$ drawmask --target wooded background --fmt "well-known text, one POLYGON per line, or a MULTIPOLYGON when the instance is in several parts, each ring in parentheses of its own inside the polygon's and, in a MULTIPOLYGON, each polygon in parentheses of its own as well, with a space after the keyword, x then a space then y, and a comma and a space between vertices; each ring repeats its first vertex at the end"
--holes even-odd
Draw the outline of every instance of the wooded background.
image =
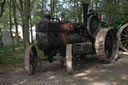
POLYGON ((104 16, 103 22, 104 22, 106 26, 114 26, 117 30, 120 24, 128 23, 128 10, 127 12, 128 6, 128 0, 0 0, 0 28, 5 29, 9 29, 11 35, 10 35, 12 39, 12 50, 15 51, 14 39, 12 33, 12 27, 15 27, 16 31, 16 40, 17 44, 19 44, 18 31, 18 25, 21 25, 23 30, 24 47, 28 46, 30 43, 29 38, 29 28, 31 28, 31 34, 32 32, 32 26, 34 26, 39 20, 43 19, 45 14, 49 14, 53 17, 58 18, 60 18, 60 15, 63 11, 66 15, 66 19, 73 22, 74 23, 82 23, 82 3, 88 3, 89 5, 89 9, 93 9, 96 15, 97 14, 99 16, 104 16))

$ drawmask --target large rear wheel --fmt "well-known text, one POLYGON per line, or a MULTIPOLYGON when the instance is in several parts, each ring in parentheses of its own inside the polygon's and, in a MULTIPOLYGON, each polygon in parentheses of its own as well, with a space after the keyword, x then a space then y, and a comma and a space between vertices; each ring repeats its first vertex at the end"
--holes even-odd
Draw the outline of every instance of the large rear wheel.
POLYGON ((112 62, 116 60, 118 55, 119 42, 115 31, 113 30, 115 29, 102 29, 104 30, 100 30, 97 35, 96 38, 95 46, 96 50, 97 58, 98 56, 99 60, 103 60, 107 62, 112 62))

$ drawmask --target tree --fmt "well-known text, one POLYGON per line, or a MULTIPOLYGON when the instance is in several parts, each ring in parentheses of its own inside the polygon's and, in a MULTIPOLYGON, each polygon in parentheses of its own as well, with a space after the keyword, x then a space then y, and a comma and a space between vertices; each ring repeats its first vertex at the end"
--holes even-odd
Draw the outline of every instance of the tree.
POLYGON ((0 0, 0 18, 3 14, 4 8, 4 6, 6 2, 6 0, 3 1, 2 3, 0 0))
MULTIPOLYGON (((33 9, 35 5, 36 0, 33 0, 30 2, 31 4, 30 4, 30 21, 29 21, 30 22, 30 27, 31 29, 30 28, 31 36, 30 37, 31 37, 31 41, 33 43, 33 30, 32 27, 33 27, 33 23, 32 23, 32 14, 33 14, 33 10, 35 10, 33 9)), ((44 0, 42 0, 42 5, 45 5, 43 3, 44 0)), ((42 10, 44 12, 43 9, 42 10)), ((43 6, 42 7, 43 8, 43 6)), ((42 15, 43 15, 43 14, 42 15)), ((43 16, 42 17, 43 17, 43 16)))
POLYGON ((55 12, 56 4, 57 0, 50 0, 50 13, 51 17, 54 17, 55 16, 55 12))
MULTIPOLYGON (((33 34, 32 25, 33 27, 32 22, 32 17, 31 16, 32 16, 30 12, 30 21, 29 20, 30 24, 31 31, 30 29, 31 33, 31 40, 33 44, 33 34)), ((30 9, 32 12, 32 6, 31 4, 30 9)))
POLYGON ((12 0, 13 4, 13 13, 15 25, 16 33, 16 42, 19 46, 19 41, 18 28, 17 18, 16 11, 16 0, 12 0))
POLYGON ((11 37, 12 41, 12 50, 15 51, 14 39, 12 33, 12 0, 9 0, 9 20, 10 32, 11 37))
POLYGON ((25 1, 24 6, 24 37, 25 35, 24 40, 25 41, 24 44, 26 48, 30 43, 29 40, 29 26, 30 12, 30 0, 25 0, 24 3, 25 1))
MULTIPOLYGON (((2 17, 4 9, 4 6, 6 2, 6 0, 2 1, 4 2, 0 2, 0 17, 2 17)), ((2 45, 2 36, 1 27, 0 29, 0 49, 2 45)), ((1 58, 0 61, 1 63, 1 58)))
POLYGON ((16 2, 16 6, 20 14, 21 22, 23 34, 24 48, 25 46, 25 41, 24 28, 24 1, 22 0, 18 0, 20 1, 16 2))

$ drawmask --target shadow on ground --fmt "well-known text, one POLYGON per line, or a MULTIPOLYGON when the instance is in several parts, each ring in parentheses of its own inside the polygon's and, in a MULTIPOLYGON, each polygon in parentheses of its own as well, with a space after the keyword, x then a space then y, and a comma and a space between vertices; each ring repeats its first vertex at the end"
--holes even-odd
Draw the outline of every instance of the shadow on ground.
POLYGON ((38 72, 34 75, 31 75, 31 76, 26 73, 23 68, 19 71, 18 72, 6 73, 0 73, 0 85, 127 85, 128 83, 128 56, 124 54, 120 54, 118 59, 116 62, 108 64, 103 64, 100 62, 94 57, 83 60, 77 61, 77 63, 73 65, 75 65, 75 73, 71 75, 67 74, 66 70, 65 68, 61 69, 57 61, 51 64, 45 61, 44 63, 43 61, 43 66, 45 70, 44 72, 38 72))

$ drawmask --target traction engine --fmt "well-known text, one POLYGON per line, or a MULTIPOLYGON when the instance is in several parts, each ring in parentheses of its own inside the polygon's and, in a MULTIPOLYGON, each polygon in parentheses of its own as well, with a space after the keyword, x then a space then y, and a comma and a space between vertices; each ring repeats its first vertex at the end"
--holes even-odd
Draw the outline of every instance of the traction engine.
MULTIPOLYGON (((98 59, 101 60, 108 62, 114 62, 118 55, 118 49, 119 45, 117 35, 114 29, 109 28, 105 29, 101 29, 100 25, 100 21, 98 17, 93 15, 89 17, 87 16, 88 8, 88 4, 83 4, 83 23, 81 24, 75 24, 69 21, 64 20, 62 21, 56 18, 52 18, 49 16, 45 16, 45 19, 40 21, 36 24, 36 36, 37 44, 36 44, 39 49, 44 52, 44 55, 48 56, 48 61, 51 62, 53 61, 53 56, 60 55, 58 56, 63 56, 62 58, 62 62, 64 58, 66 61, 66 68, 68 73, 72 73, 73 71, 73 59, 77 57, 78 56, 81 58, 85 57, 86 55, 91 54, 93 55, 96 54, 98 59)), ((31 74, 33 74, 34 73, 37 66, 37 62, 38 60, 37 55, 38 57, 36 47, 33 45, 31 45, 27 47, 25 55, 25 69, 31 74)))

